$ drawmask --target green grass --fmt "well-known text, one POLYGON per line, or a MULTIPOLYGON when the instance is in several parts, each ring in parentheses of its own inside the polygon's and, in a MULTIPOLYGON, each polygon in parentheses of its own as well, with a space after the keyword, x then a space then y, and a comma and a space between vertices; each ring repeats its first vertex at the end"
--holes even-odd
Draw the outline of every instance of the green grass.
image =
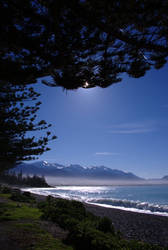
POLYGON ((60 241, 62 240, 55 239, 51 234, 44 230, 40 228, 40 227, 37 222, 35 223, 17 223, 12 226, 11 230, 14 238, 16 239, 20 242, 20 246, 24 249, 29 250, 31 249, 36 250, 72 250, 74 249, 69 246, 67 246, 60 241), (13 232, 13 228, 16 229, 17 234, 13 232))
POLYGON ((38 220, 40 218, 41 214, 41 213, 38 208, 36 208, 30 207, 26 205, 21 205, 21 207, 15 207, 15 208, 11 213, 9 217, 13 220, 26 219, 38 220))
POLYGON ((18 204, 15 202, 10 202, 6 204, 5 203, 1 206, 0 213, 0 219, 1 221, 6 220, 16 220, 27 219, 38 220, 40 218, 41 214, 40 210, 38 208, 30 207, 29 206, 22 203, 23 204, 18 204))
POLYGON ((6 193, 8 194, 4 193, 0 193, 0 197, 8 199, 11 197, 11 194, 6 193))
POLYGON ((73 250, 73 248, 62 243, 61 239, 56 239, 46 230, 41 228, 40 224, 41 222, 41 217, 42 213, 39 208, 34 205, 36 205, 33 201, 23 202, 13 201, 9 198, 11 198, 11 193, 0 193, 0 197, 4 198, 4 202, 1 203, 0 210, 0 220, 1 224, 4 220, 6 226, 4 230, 5 234, 8 235, 9 239, 14 241, 18 243, 18 245, 21 249, 30 250, 73 250), (26 224, 25 221, 29 221, 26 224))
POLYGON ((39 239, 36 244, 34 248, 34 250, 58 250, 56 249, 61 250, 73 250, 73 248, 69 246, 64 245, 60 240, 56 239, 55 239, 48 233, 44 233, 46 234, 40 234, 38 239, 39 239))

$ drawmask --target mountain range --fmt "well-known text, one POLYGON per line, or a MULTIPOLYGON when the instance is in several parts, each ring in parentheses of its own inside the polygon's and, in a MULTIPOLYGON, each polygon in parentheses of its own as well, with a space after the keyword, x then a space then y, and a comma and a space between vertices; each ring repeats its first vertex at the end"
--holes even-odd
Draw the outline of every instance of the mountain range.
POLYGON ((55 177, 73 177, 84 178, 101 179, 122 180, 144 180, 130 172, 125 172, 120 170, 114 169, 109 168, 104 166, 98 166, 84 167, 80 165, 76 164, 72 164, 68 166, 61 165, 56 163, 49 163, 46 161, 38 161, 40 162, 30 163, 32 164, 23 163, 19 165, 11 171, 20 172, 21 170, 23 174, 32 174, 48 176, 55 177))
POLYGON ((161 179, 166 180, 168 181, 168 175, 165 176, 161 179))

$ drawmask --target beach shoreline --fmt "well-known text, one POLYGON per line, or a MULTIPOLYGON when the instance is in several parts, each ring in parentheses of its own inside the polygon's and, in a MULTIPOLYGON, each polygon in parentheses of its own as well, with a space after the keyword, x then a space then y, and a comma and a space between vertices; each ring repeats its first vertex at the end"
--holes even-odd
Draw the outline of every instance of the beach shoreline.
POLYGON ((85 203, 85 208, 86 206, 87 211, 91 212, 97 216, 102 216, 100 217, 106 216, 111 219, 114 227, 116 231, 120 231, 124 237, 125 238, 129 240, 136 240, 143 241, 149 243, 167 247, 168 245, 168 217, 150 214, 140 213, 118 209, 99 206, 91 204, 85 203))
MULTIPOLYGON (((103 217, 105 216, 111 219, 116 232, 119 231, 125 239, 143 241, 149 243, 158 245, 168 247, 168 216, 162 216, 158 215, 141 213, 123 210, 116 208, 110 208, 88 203, 83 202, 84 206, 85 206, 86 210, 92 213, 97 216, 103 217)), ((38 201, 44 201, 48 196, 31 193, 36 199, 38 201)), ((53 197, 56 199, 62 197, 53 197)))

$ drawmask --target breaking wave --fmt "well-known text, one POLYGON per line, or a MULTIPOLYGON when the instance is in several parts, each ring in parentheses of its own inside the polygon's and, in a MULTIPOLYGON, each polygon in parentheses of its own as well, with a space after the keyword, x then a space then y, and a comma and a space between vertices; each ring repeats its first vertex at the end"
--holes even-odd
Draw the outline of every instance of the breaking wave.
MULTIPOLYGON (((92 187, 84 186, 86 187, 68 186, 58 186, 60 187, 50 188, 30 188, 26 189, 26 190, 37 194, 46 196, 50 195, 54 197, 58 197, 66 199, 75 200, 104 207, 115 208, 130 211, 142 213, 146 213, 158 215, 168 216, 168 204, 167 199, 162 201, 156 200, 152 202, 150 200, 147 202, 141 201, 134 197, 134 200, 128 198, 131 197, 128 192, 127 198, 119 197, 115 197, 116 194, 118 189, 113 187, 92 187)), ((143 191, 144 194, 144 188, 141 192, 143 191)), ((133 192, 132 188, 131 191, 133 192)))
POLYGON ((87 199, 87 203, 88 203, 105 206, 107 205, 109 208, 110 206, 114 208, 114 207, 119 208, 126 208, 126 210, 132 210, 134 209, 143 211, 147 211, 155 213, 156 212, 163 213, 167 213, 168 216, 168 205, 163 205, 153 204, 146 202, 135 201, 122 199, 112 199, 106 198, 108 199, 102 198, 104 199, 87 199))

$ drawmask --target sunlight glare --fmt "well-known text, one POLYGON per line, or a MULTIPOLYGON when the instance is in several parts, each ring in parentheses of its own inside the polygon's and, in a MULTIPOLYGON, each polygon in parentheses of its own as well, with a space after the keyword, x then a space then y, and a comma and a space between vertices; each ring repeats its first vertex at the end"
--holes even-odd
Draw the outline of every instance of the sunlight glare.
POLYGON ((90 84, 86 81, 83 86, 85 88, 87 88, 89 85, 90 84))

